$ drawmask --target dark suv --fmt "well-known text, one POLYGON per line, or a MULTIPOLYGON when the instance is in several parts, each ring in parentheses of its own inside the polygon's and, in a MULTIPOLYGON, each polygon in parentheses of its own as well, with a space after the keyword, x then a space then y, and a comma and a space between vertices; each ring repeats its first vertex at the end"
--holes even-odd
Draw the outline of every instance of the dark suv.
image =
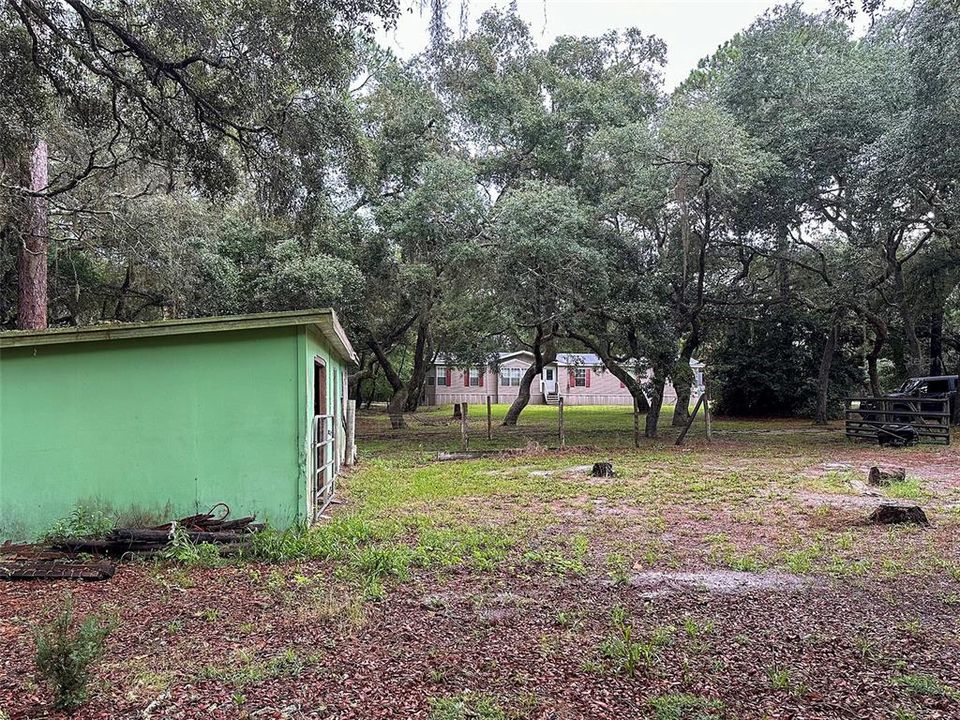
MULTIPOLYGON (((958 384, 960 384, 960 378, 953 376, 932 376, 911 378, 904 382, 898 390, 887 394, 887 397, 896 398, 912 398, 949 399, 949 405, 952 419, 956 421, 958 417, 958 384)), ((939 405, 931 405, 930 410, 938 409, 939 405)))

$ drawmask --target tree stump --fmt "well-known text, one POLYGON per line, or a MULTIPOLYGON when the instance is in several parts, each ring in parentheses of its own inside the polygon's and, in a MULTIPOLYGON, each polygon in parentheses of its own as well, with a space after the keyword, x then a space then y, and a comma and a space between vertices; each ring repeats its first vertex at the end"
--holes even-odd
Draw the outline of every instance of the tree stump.
POLYGON ((900 483, 906 481, 906 473, 904 468, 872 466, 868 475, 868 484, 872 486, 883 487, 887 487, 894 483, 900 483))
POLYGON ((612 463, 608 462, 598 462, 593 465, 591 473, 591 477, 614 477, 615 474, 613 468, 612 463))
POLYGON ((916 524, 928 526, 929 522, 923 510, 919 506, 890 504, 884 503, 879 506, 871 515, 869 519, 871 523, 878 524, 916 524))

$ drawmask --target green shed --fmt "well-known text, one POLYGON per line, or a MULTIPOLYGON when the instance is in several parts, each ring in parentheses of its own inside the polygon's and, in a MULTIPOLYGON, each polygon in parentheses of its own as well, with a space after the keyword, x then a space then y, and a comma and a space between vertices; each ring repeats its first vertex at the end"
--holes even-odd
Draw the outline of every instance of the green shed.
POLYGON ((202 512, 222 501, 237 515, 253 515, 280 528, 313 520, 331 498, 344 453, 348 369, 357 362, 354 352, 333 310, 305 311, 0 333, 0 539, 31 539, 80 506, 94 506, 122 517, 155 517, 161 520, 202 512))

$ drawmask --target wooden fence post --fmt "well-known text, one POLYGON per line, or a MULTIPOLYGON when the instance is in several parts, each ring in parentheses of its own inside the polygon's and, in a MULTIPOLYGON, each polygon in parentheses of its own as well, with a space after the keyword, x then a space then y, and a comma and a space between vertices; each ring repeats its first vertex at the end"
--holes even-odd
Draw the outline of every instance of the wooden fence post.
POLYGON ((467 418, 468 414, 468 403, 464 402, 460 404, 461 412, 460 422, 461 424, 461 449, 466 452, 468 448, 468 422, 467 418))
POLYGON ((487 395, 486 401, 487 409, 487 437, 488 441, 492 441, 492 411, 491 396, 487 395))
POLYGON ((564 400, 562 396, 558 398, 558 428, 560 449, 565 447, 564 409, 564 400))
POLYGON ((693 424, 700 409, 704 402, 705 395, 702 393, 697 402, 686 426, 682 430, 677 439, 674 445, 678 446, 682 444, 686 436, 693 424))
POLYGON ((344 465, 349 466, 354 466, 356 459, 355 428, 356 411, 356 403, 349 399, 347 403, 346 414, 345 443, 344 465))

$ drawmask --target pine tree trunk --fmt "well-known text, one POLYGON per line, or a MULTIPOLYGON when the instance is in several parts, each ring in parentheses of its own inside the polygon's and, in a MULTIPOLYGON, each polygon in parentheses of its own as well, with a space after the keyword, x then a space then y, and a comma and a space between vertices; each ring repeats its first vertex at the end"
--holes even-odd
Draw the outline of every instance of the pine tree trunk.
MULTIPOLYGON (((43 329, 47 327, 47 259, 49 243, 48 202, 45 197, 31 195, 26 198, 27 227, 18 255, 18 307, 17 328, 22 329, 43 329)), ((48 186, 48 154, 46 141, 39 138, 30 158, 28 188, 37 193, 48 186)))

